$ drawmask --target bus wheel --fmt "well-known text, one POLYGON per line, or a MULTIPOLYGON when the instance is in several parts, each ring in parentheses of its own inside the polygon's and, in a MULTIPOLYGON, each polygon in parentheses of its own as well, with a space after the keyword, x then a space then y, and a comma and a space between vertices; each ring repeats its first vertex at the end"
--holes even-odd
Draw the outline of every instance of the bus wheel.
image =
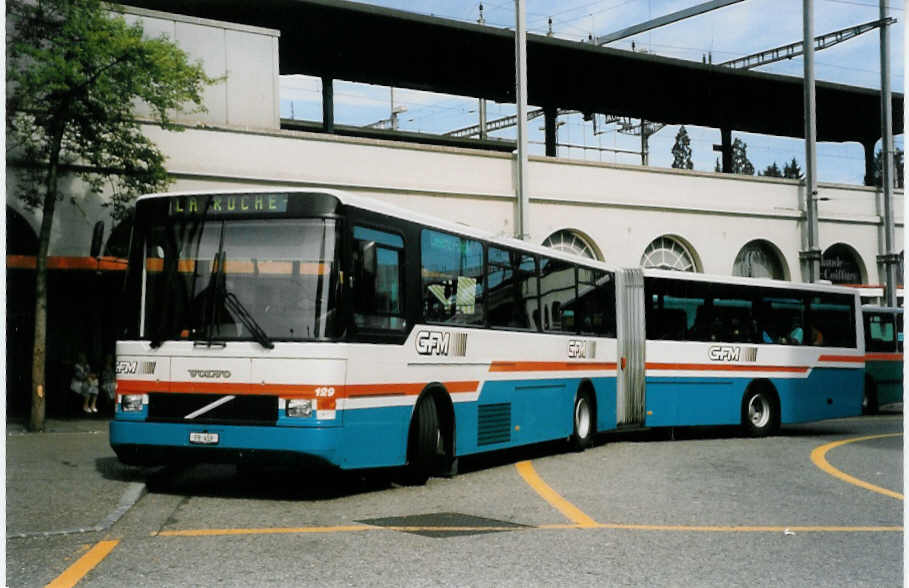
POLYGON ((595 431, 595 420, 593 408, 588 391, 579 390, 574 401, 573 418, 573 431, 570 439, 570 443, 573 449, 577 451, 582 451, 590 445, 595 431))
POLYGON ((431 475, 438 473, 440 464, 445 457, 445 448, 441 430, 435 401, 432 395, 427 394, 419 400, 414 412, 414 416, 411 426, 408 445, 408 463, 404 470, 403 482, 408 485, 424 485, 431 475))
POLYGON ((876 414, 879 408, 875 382, 870 378, 866 377, 863 390, 862 407, 862 414, 867 415, 876 414))
POLYGON ((764 436, 772 434, 778 429, 780 422, 779 405, 774 394, 766 386, 750 386, 743 397, 742 408, 742 424, 746 432, 752 436, 764 436))

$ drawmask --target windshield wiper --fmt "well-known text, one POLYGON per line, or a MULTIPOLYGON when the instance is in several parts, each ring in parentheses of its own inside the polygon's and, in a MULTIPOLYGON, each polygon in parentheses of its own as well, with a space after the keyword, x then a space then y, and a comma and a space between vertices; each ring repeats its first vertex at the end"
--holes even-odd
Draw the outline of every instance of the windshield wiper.
POLYGON ((233 293, 225 291, 224 298, 225 305, 230 312, 236 316, 251 333, 257 342, 263 347, 267 349, 274 349, 274 344, 265 332, 233 293))

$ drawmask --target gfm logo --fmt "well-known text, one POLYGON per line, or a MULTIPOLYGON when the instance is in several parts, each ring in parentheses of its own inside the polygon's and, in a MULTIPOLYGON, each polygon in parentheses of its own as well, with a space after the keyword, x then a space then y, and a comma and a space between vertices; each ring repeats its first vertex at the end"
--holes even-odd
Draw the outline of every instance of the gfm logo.
POLYGON ((451 334, 448 332, 428 331, 424 330, 417 333, 415 345, 417 352, 421 355, 449 355, 450 341, 451 334))
POLYGON ((568 345, 568 357, 571 359, 585 359, 589 357, 595 357, 596 353, 596 341, 573 340, 569 340, 568 345))
POLYGON ((724 362, 739 361, 741 354, 741 348, 737 346, 718 345, 716 346, 711 346, 708 351, 708 356, 711 361, 719 361, 724 362))
POLYGON ((124 374, 128 374, 132 375, 137 373, 138 365, 138 361, 128 361, 122 360, 116 362, 116 366, 115 370, 117 375, 124 374))

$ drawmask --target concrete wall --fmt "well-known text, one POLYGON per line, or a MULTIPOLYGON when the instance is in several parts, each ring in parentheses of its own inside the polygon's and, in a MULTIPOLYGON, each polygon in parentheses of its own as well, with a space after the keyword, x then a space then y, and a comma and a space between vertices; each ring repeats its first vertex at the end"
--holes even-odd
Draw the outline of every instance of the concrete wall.
MULTIPOLYGON (((141 22, 146 36, 152 38, 164 36, 172 40, 194 60, 202 62, 207 75, 221 80, 205 90, 204 98, 208 113, 183 115, 176 119, 184 122, 266 129, 278 129, 280 125, 278 39, 279 31, 128 7, 118 7, 128 23, 141 22)), ((152 114, 145 105, 137 105, 136 112, 140 117, 152 114)))
MULTIPOLYGON (((637 265, 648 243, 662 235, 675 235, 692 248, 701 271, 730 275, 737 252, 752 239, 766 239, 781 251, 791 279, 801 279, 798 251, 803 248, 804 224, 799 208, 804 191, 795 180, 742 176, 532 157, 529 168, 531 241, 539 243, 558 230, 571 229, 588 236, 607 261, 619 265, 637 265)), ((514 234, 514 161, 508 154, 297 132, 251 133, 209 129, 190 129, 178 135, 150 127, 146 131, 168 154, 168 167, 177 179, 174 189, 215 189, 274 185, 340 188, 504 234, 514 234)), ((847 243, 860 254, 866 270, 866 283, 880 284, 876 257, 881 251, 880 191, 867 187, 821 184, 819 193, 820 243, 822 251, 834 243, 847 243)), ((903 192, 897 191, 894 203, 898 244, 903 242, 903 192)))
MULTIPOLYGON (((142 20, 148 36, 167 35, 205 65, 208 74, 225 79, 206 91, 207 114, 186 116, 186 132, 176 133, 145 124, 145 133, 163 149, 177 190, 281 186, 341 188, 507 235, 514 234, 514 163, 511 155, 492 152, 279 130, 278 71, 278 35, 276 31, 129 8, 124 11, 126 20, 142 20)), ((769 240, 780 252, 788 277, 801 280, 799 251, 805 247, 805 227, 801 210, 805 192, 796 181, 535 157, 529 159, 530 239, 538 244, 555 232, 566 228, 584 235, 609 263, 636 266, 650 241, 667 234, 688 245, 701 272, 728 274, 741 247, 753 239, 769 240)), ((876 256, 883 252, 881 197, 877 190, 862 186, 820 185, 820 249, 845 242, 860 255, 866 283, 881 284, 876 256)), ((64 190, 77 204, 60 203, 50 254, 55 255, 85 255, 93 223, 100 218, 111 224, 102 201, 73 180, 64 190)), ((15 169, 7 177, 8 205, 22 212, 37 230, 40 215, 22 210, 11 189, 15 169)), ((899 250, 903 242, 903 193, 898 190, 894 202, 899 250)))

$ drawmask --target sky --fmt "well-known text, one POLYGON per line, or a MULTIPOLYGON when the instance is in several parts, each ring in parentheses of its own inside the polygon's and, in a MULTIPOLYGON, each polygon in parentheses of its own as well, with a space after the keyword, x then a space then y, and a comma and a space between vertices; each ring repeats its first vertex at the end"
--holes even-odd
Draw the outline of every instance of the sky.
MULTIPOLYGON (((715 64, 803 39, 802 2, 798 0, 744 0, 738 3, 608 44, 610 48, 645 51, 664 56, 699 61, 708 53, 715 64)), ((548 34, 550 18, 553 36, 580 42, 705 2, 701 0, 525 0, 527 27, 529 33, 548 34)), ((394 90, 394 106, 406 109, 397 116, 400 130, 442 133, 478 123, 476 98, 443 95, 398 88, 394 90)), ((559 147, 559 157, 640 165, 640 137, 619 133, 615 125, 595 128, 578 114, 559 117, 558 143, 585 145, 589 148, 559 147)), ((876 30, 816 53, 815 70, 816 80, 880 89, 880 36, 876 30)), ((481 4, 487 26, 514 29, 515 7, 513 0, 473 1, 431 0, 371 0, 368 4, 467 22, 477 22, 481 4)), ((390 117, 391 89, 336 80, 335 85, 335 121, 339 124, 366 125, 390 117)), ((863 148, 858 143, 819 143, 817 148, 819 181, 862 185, 865 170, 863 148)), ((879 0, 814 0, 815 36, 879 19, 879 0)), ((781 168, 794 157, 804 171, 805 148, 802 140, 734 132, 732 136, 746 142, 748 158, 759 172, 775 162, 781 168)), ((321 121, 321 81, 304 76, 283 76, 281 83, 281 117, 321 121)), ((887 0, 888 15, 898 20, 890 29, 892 91, 904 92, 904 34, 905 4, 899 0, 887 0)), ((695 170, 713 171, 717 157, 712 145, 720 143, 720 130, 688 126, 695 170)), ((649 138, 650 166, 670 167, 678 125, 667 125, 649 138)), ((800 57, 755 68, 763 72, 802 77, 804 64, 800 57)), ((530 154, 544 154, 542 117, 529 123, 530 154)), ((487 103, 487 116, 489 120, 515 113, 513 104, 487 103)), ((513 140, 515 129, 505 129, 492 135, 513 140)), ((903 149, 903 134, 895 138, 896 147, 903 149)))

